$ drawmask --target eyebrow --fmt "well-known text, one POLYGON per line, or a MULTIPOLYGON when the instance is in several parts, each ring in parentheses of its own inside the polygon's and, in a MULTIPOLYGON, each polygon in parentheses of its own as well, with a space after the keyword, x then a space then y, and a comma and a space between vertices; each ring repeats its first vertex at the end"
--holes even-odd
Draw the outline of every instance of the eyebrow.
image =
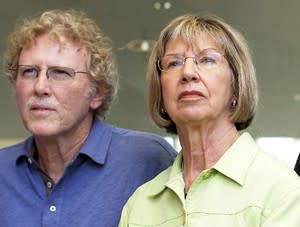
MULTIPOLYGON (((203 52, 206 51, 212 51, 222 54, 219 50, 215 48, 209 47, 210 48, 201 49, 203 50, 199 49, 201 50, 195 55, 198 55, 203 52)), ((180 56, 183 54, 175 53, 168 53, 163 56, 177 56, 175 55, 180 56)))

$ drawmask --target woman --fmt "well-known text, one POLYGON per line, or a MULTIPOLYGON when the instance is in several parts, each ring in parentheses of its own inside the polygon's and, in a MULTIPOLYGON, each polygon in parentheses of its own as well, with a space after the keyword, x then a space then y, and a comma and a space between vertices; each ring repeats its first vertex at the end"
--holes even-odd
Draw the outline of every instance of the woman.
POLYGON ((182 149, 172 166, 160 174, 156 178, 140 187, 129 200, 123 209, 122 216, 119 226, 164 226, 215 227, 254 226, 273 227, 277 226, 300 227, 300 181, 294 172, 284 164, 261 151, 257 146, 249 133, 240 134, 239 131, 249 127, 256 112, 257 90, 254 67, 246 43, 243 38, 237 31, 220 19, 215 17, 201 17, 194 15, 184 15, 173 20, 161 33, 156 46, 153 50, 149 62, 148 74, 149 86, 149 103, 151 115, 156 124, 171 133, 178 134, 179 139, 182 149))

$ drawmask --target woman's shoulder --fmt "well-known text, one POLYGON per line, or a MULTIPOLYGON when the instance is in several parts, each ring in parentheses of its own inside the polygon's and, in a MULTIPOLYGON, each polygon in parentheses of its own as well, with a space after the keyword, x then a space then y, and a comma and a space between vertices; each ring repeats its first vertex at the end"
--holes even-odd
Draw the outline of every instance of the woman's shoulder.
POLYGON ((253 161, 252 168, 253 178, 255 178, 256 182, 260 182, 264 186, 269 186, 273 192, 276 188, 281 193, 290 192, 296 190, 300 190, 300 178, 292 168, 284 161, 271 154, 267 153, 263 151, 258 152, 254 162, 253 161))
POLYGON ((257 155, 257 164, 261 166, 265 170, 267 174, 274 175, 275 178, 277 178, 281 176, 283 174, 291 177, 298 181, 300 179, 295 173, 295 172, 292 167, 291 167, 284 161, 280 159, 274 155, 263 151, 259 151, 257 155))
POLYGON ((169 180, 171 172, 172 166, 170 166, 155 177, 151 180, 139 186, 129 199, 127 205, 128 206, 137 206, 139 205, 135 203, 138 202, 143 202, 147 203, 147 201, 151 200, 152 197, 163 192, 166 188, 166 184, 169 180))

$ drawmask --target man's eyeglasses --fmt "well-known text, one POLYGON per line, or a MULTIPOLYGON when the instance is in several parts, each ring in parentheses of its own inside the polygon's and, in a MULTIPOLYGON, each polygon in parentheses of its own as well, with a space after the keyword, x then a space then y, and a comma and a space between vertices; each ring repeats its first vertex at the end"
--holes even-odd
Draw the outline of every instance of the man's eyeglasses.
MULTIPOLYGON (((53 66, 48 68, 47 67, 46 76, 51 85, 56 86, 63 86, 69 84, 73 81, 76 74, 79 73, 88 74, 88 72, 82 71, 75 71, 74 69, 66 67, 57 66, 53 66)), ((18 65, 15 69, 17 78, 24 81, 34 81, 39 76, 41 69, 40 67, 32 65, 18 65)))
POLYGON ((223 59, 223 55, 220 53, 214 50, 210 49, 206 49, 202 51, 197 55, 193 57, 185 57, 181 55, 175 54, 169 54, 164 56, 160 59, 157 62, 158 68, 163 72, 176 72, 182 69, 186 63, 187 59, 191 59, 199 71, 205 72, 213 70, 221 64, 223 59))

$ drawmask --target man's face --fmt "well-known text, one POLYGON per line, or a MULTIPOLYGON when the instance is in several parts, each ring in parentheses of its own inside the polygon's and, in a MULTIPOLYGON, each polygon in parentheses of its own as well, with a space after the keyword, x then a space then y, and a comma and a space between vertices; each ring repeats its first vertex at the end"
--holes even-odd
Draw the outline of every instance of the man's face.
MULTIPOLYGON (((23 65, 27 67, 21 71, 21 66, 19 68, 15 86, 16 92, 17 105, 26 128, 36 137, 55 137, 61 135, 70 135, 79 131, 85 131, 89 129, 90 123, 93 116, 92 110, 96 109, 101 104, 102 99, 97 92, 91 90, 91 83, 86 73, 76 73, 73 78, 69 78, 67 82, 58 78, 50 77, 48 70, 49 79, 46 75, 47 69, 53 67, 67 67, 72 69, 77 72, 86 72, 87 68, 86 64, 87 58, 85 50, 67 41, 62 46, 52 40, 46 35, 42 35, 35 40, 32 44, 23 48, 19 58, 19 65, 23 65), (32 77, 34 69, 39 69, 37 77, 32 77)), ((64 71, 55 71, 54 75, 63 75, 64 71)))

